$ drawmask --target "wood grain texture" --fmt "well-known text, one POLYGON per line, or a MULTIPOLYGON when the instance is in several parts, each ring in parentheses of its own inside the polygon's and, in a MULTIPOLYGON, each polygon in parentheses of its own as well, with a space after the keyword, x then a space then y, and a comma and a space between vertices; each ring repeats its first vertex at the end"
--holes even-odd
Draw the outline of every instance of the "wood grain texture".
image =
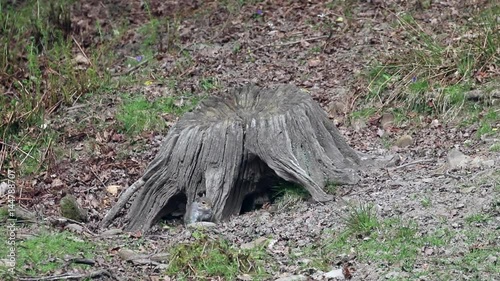
MULTIPOLYGON (((188 208, 198 195, 205 194, 213 203, 213 220, 218 221, 240 213, 244 196, 272 186, 266 186, 266 177, 278 177, 301 185, 309 192, 314 200, 320 202, 331 200, 332 196, 328 194, 322 189, 328 181, 343 184, 355 184, 358 180, 356 170, 363 168, 369 157, 365 157, 348 146, 338 131, 318 104, 306 93, 291 85, 282 85, 266 88, 251 85, 231 91, 220 97, 215 97, 205 100, 192 112, 185 114, 168 133, 156 158, 152 161, 141 179, 145 183, 138 189, 126 216, 126 230, 148 230, 165 210, 170 210, 169 204, 174 204, 171 199, 181 193, 186 195, 188 208)), ((108 218, 116 216, 117 212, 106 216, 108 218)))

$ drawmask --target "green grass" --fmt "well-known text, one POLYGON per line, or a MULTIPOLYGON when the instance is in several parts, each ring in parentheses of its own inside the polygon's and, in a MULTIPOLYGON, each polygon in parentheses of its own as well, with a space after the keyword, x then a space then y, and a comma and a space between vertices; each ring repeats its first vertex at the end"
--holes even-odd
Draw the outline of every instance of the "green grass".
MULTIPOLYGON (((167 125, 167 121, 162 118, 162 115, 173 115, 169 117, 171 119, 193 109, 198 103, 200 99, 199 97, 183 97, 175 98, 173 97, 159 98, 153 102, 148 101, 144 96, 133 97, 130 95, 122 95, 123 102, 118 111, 116 117, 119 122, 119 130, 130 135, 134 135, 143 131, 161 131, 165 129, 167 125)), ((176 120, 167 120, 173 122, 176 120)))
POLYGON ((484 135, 488 136, 489 135, 497 135, 500 133, 497 126, 500 121, 500 112, 495 108, 491 108, 482 112, 481 114, 480 123, 479 121, 480 126, 477 132, 477 134, 479 137, 484 135))
POLYGON ((282 182, 277 185, 272 187, 272 199, 275 205, 278 210, 283 211, 294 207, 297 203, 306 199, 310 197, 309 192, 300 185, 288 182, 282 182))
POLYGON ((218 82, 216 78, 210 77, 205 78, 201 79, 200 83, 200 87, 203 91, 208 92, 215 90, 220 88, 220 82, 218 82))
MULTIPOLYGON (((66 231, 58 233, 49 232, 44 230, 35 236, 21 241, 16 241, 16 276, 39 276, 48 274, 60 269, 65 265, 65 258, 70 257, 79 257, 92 258, 96 246, 89 242, 81 239, 66 231)), ((7 253, 7 247, 2 246, 0 249, 0 256, 4 257, 7 253)), ((71 265, 71 267, 88 267, 85 265, 71 265)), ((6 228, 2 228, 2 234, 7 233, 6 228)), ((0 275, 5 274, 4 269, 0 269, 0 275)), ((1 241, 7 241, 3 236, 1 241)), ((6 280, 9 276, 3 276, 6 280)))
POLYGON ((373 103, 376 107, 395 108, 404 108, 406 112, 431 116, 441 115, 445 118, 452 119, 457 117, 470 123, 480 124, 478 135, 493 134, 494 123, 484 115, 476 116, 477 108, 488 110, 488 104, 487 100, 482 104, 467 100, 466 93, 473 88, 481 88, 481 82, 494 81, 496 76, 487 70, 500 64, 500 57, 498 53, 500 42, 500 35, 497 31, 500 25, 497 19, 500 15, 500 6, 491 2, 488 7, 472 16, 471 20, 462 24, 454 30, 453 37, 462 39, 449 42, 441 39, 450 37, 439 33, 440 29, 423 28, 421 22, 417 20, 409 13, 396 15, 397 23, 392 27, 403 35, 406 43, 399 53, 393 54, 389 57, 384 57, 367 68, 364 74, 367 83, 365 99, 359 99, 358 103, 363 107, 369 107, 373 103), (480 74, 486 77, 479 83, 477 78, 480 74), (468 38, 469 33, 476 36, 472 39, 468 38), (476 121, 466 121, 472 118, 476 121), (470 112, 471 107, 476 108, 470 112))
POLYGON ((90 59, 89 64, 81 68, 73 61, 76 55, 73 51, 78 45, 76 39, 71 35, 70 14, 69 8, 72 1, 60 1, 56 4, 40 5, 39 1, 27 1, 15 8, 11 5, 0 4, 0 46, 4 46, 0 53, 0 82, 4 85, 11 85, 15 94, 4 96, 0 99, 0 105, 3 109, 0 113, 0 135, 6 132, 15 133, 20 129, 33 125, 41 125, 48 112, 61 105, 69 105, 83 95, 97 90, 109 80, 102 67, 91 62, 99 61, 104 62, 110 57, 108 53, 104 57, 105 48, 99 48, 94 52, 83 55, 90 59))
POLYGON ((6 157, 3 166, 14 168, 22 175, 29 175, 45 169, 50 163, 49 158, 55 158, 54 146, 58 141, 59 134, 49 124, 50 116, 60 108, 73 105, 80 100, 109 88, 110 76, 106 69, 114 59, 113 52, 109 51, 118 38, 109 37, 104 40, 104 36, 97 38, 91 46, 83 49, 81 38, 72 31, 70 8, 74 1, 65 0, 42 3, 40 1, 31 0, 8 5, 5 1, 0 2, 0 88, 10 90, 8 95, 0 95, 0 139, 7 144, 6 157), (87 63, 81 64, 74 59, 79 56, 88 58, 87 63))
POLYGON ((497 142, 497 143, 492 144, 489 149, 492 152, 500 152, 500 143, 497 142))
POLYGON ((465 218, 465 221, 470 224, 479 224, 487 222, 487 221, 491 220, 491 219, 490 215, 486 214, 479 213, 477 214, 470 215, 465 218))
POLYGON ((221 277, 225 280, 235 280, 236 276, 243 274, 248 274, 257 280, 264 279, 269 276, 264 269, 269 266, 271 261, 266 251, 262 247, 250 250, 244 250, 231 246, 228 241, 218 238, 211 238, 204 234, 199 232, 193 232, 194 241, 187 243, 183 243, 173 247, 170 252, 171 258, 166 273, 170 276, 175 276, 179 280, 192 280, 193 277, 197 280, 211 280, 210 277, 221 277))
POLYGON ((378 268, 381 277, 390 272, 401 272, 404 279, 389 279, 393 280, 418 280, 422 277, 432 280, 451 280, 463 275, 474 280, 495 280, 489 277, 496 276, 500 273, 500 267, 492 261, 498 254, 499 246, 495 242, 498 234, 492 229, 476 228, 475 223, 483 223, 489 220, 488 216, 481 214, 469 216, 464 220, 469 223, 462 229, 452 229, 444 224, 430 231, 422 232, 414 221, 391 218, 380 221, 375 218, 371 205, 362 205, 355 208, 351 207, 350 215, 345 218, 346 225, 345 229, 327 231, 323 236, 328 237, 318 244, 296 249, 300 254, 301 259, 305 257, 312 260, 311 264, 316 268, 324 270, 331 269, 330 262, 344 255, 355 255, 357 260, 362 263, 368 263, 378 268), (423 263, 427 264, 427 269, 422 268, 423 263), (455 247, 456 242, 463 246, 455 247))
POLYGON ((422 207, 427 208, 431 206, 432 204, 431 198, 427 197, 425 197, 421 199, 421 203, 422 207))
POLYGON ((338 184, 334 182, 327 182, 325 185, 325 191, 330 194, 336 194, 339 188, 339 184, 338 184))
POLYGON ((377 112, 377 109, 373 107, 369 107, 362 109, 352 112, 351 117, 352 120, 358 119, 367 120, 377 112))
POLYGON ((60 134, 49 128, 43 129, 35 128, 30 132, 26 133, 22 136, 15 134, 9 136, 8 140, 19 145, 11 153, 7 155, 5 162, 15 165, 19 176, 31 175, 47 168, 50 163, 51 162, 46 160, 49 160, 61 154, 56 145, 54 145, 60 134))
POLYGON ((349 206, 348 214, 345 216, 343 218, 349 232, 361 236, 369 236, 371 232, 375 230, 379 224, 373 204, 363 204, 358 206, 349 206))

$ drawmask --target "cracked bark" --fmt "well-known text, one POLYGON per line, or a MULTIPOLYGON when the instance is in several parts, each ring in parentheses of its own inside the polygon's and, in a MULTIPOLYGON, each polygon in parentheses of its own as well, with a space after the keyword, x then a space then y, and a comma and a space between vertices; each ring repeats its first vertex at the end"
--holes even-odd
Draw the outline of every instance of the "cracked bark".
POLYGON ((137 230, 147 231, 154 222, 166 213, 174 210, 180 194, 185 196, 188 208, 199 194, 204 194, 211 199, 214 204, 213 220, 218 221, 240 213, 243 200, 246 196, 260 190, 269 189, 268 181, 263 181, 263 177, 279 177, 285 180, 299 184, 307 190, 315 201, 324 202, 333 198, 322 189, 329 181, 341 184, 353 184, 358 181, 357 170, 382 163, 387 163, 359 153, 349 147, 339 132, 316 102, 306 93, 291 85, 282 85, 266 88, 250 85, 231 91, 221 97, 213 97, 204 101, 192 112, 185 114, 169 132, 164 141, 157 156, 151 163, 140 180, 141 185, 133 185, 137 190, 119 199, 117 206, 107 214, 101 225, 106 227, 135 193, 132 203, 125 216, 125 229, 130 231, 137 230))

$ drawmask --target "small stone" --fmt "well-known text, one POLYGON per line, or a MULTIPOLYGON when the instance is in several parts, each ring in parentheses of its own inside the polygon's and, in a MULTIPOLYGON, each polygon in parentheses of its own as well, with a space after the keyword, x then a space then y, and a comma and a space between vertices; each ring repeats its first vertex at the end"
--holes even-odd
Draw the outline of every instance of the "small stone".
POLYGON ((121 186, 117 185, 110 185, 106 187, 106 191, 112 195, 115 196, 118 194, 118 190, 121 189, 121 186))
POLYGON ((491 255, 487 257, 486 260, 488 263, 492 264, 496 264, 498 259, 499 258, 493 255, 491 255))
POLYGON ((495 166, 495 161, 493 160, 483 160, 482 162, 482 166, 487 168, 491 168, 495 166))
POLYGON ((277 279, 274 280, 277 281, 306 281, 307 279, 307 277, 303 275, 291 275, 287 276, 281 277, 277 279))
POLYGON ((165 262, 169 261, 170 255, 170 253, 165 252, 161 252, 156 254, 155 254, 150 257, 150 258, 152 261, 161 262, 165 262))
POLYGON ((395 144, 396 146, 401 148, 410 146, 413 142, 413 140, 411 136, 407 135, 403 135, 397 140, 395 144))
POLYGON ((147 255, 139 254, 129 249, 123 248, 118 251, 118 256, 122 259, 128 261, 143 259, 147 257, 147 255))
POLYGON ((242 244, 240 247, 242 249, 251 249, 262 246, 266 245, 268 241, 268 239, 264 237, 260 237, 255 240, 247 243, 242 244))
POLYGON ((470 157, 465 155, 458 150, 456 149, 452 149, 448 154, 447 158, 448 164, 451 169, 460 168, 464 168, 469 163, 470 159, 470 157))
POLYGON ((114 236, 122 233, 124 232, 120 229, 111 229, 107 230, 100 234, 100 236, 114 236))
POLYGON ((321 64, 321 60, 319 59, 312 59, 308 61, 309 68, 310 67, 315 67, 321 64))
POLYGON ((336 269, 328 272, 323 275, 326 278, 337 278, 337 280, 344 280, 344 277, 342 268, 338 269, 336 269))
POLYGON ((53 188, 59 188, 63 186, 64 184, 61 179, 57 178, 53 180, 51 185, 52 185, 53 188))
POLYGON ((301 265, 307 265, 311 263, 313 261, 310 259, 305 258, 298 260, 298 263, 301 265))
POLYGON ((201 222, 197 222, 191 223, 187 225, 188 228, 192 228, 196 229, 203 228, 212 228, 216 226, 216 224, 212 222, 208 222, 202 221, 201 222))
POLYGON ((62 198, 60 202, 60 206, 61 214, 65 218, 81 222, 83 222, 87 220, 87 211, 80 207, 75 197, 69 194, 68 194, 62 198))
POLYGON ((424 251, 423 251, 425 255, 430 256, 434 254, 434 252, 433 248, 429 247, 425 247, 424 251))
POLYGON ((74 62, 77 64, 81 64, 86 65, 90 64, 90 62, 83 54, 79 53, 78 53, 74 59, 74 62))
POLYGON ((380 122, 383 129, 387 129, 389 127, 393 126, 394 122, 394 116, 390 113, 384 113, 381 118, 380 122))
POLYGON ((81 225, 75 224, 69 224, 64 228, 67 230, 77 233, 82 233, 83 231, 83 227, 81 225))
POLYGON ((251 275, 247 274, 240 274, 242 275, 238 275, 237 278, 238 281, 249 281, 253 280, 253 277, 251 275))
POLYGON ((433 120, 432 121, 430 125, 432 128, 436 128, 440 126, 439 120, 435 119, 433 120))

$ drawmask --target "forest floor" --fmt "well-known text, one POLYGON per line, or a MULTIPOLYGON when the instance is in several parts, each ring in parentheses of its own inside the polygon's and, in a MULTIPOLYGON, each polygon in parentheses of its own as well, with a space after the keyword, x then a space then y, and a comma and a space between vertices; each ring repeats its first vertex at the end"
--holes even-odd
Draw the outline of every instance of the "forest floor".
MULTIPOLYGON (((16 204, 37 214, 37 222, 17 225, 16 274, 9 274, 8 247, 0 249, 0 268, 5 267, 2 279, 29 280, 28 276, 81 275, 88 280, 93 272, 99 280, 318 280, 500 280, 500 33, 500 6, 493 1, 377 1, 119 1, 84 0, 71 4, 62 1, 54 6, 37 8, 48 13, 48 23, 40 21, 39 29, 10 28, 8 23, 19 19, 1 16, 2 36, 15 29, 18 36, 5 41, 1 64, 0 90, 7 94, 0 99, 2 130, 0 146, 1 194, 7 194, 7 168, 16 172, 16 204), (362 173, 360 184, 333 188, 334 201, 322 204, 312 202, 289 186, 272 208, 264 208, 237 216, 212 228, 198 230, 188 229, 178 222, 163 222, 149 234, 116 232, 99 235, 98 223, 112 206, 120 192, 137 180, 156 154, 164 137, 182 114, 195 107, 200 100, 249 82, 263 86, 289 82, 308 92, 321 105, 349 143, 356 150, 375 155, 400 154, 401 166, 362 173), (88 210, 88 221, 82 225, 52 220, 60 216, 59 203, 66 193, 73 194, 81 206, 88 210), (67 257, 91 259, 91 265, 77 265, 67 257), (31 103, 24 113, 16 103, 31 103), (72 25, 64 24, 65 14, 72 25)), ((28 9, 30 17, 36 9, 35 1, 6 1, 0 11, 28 9)), ((10 230, 2 225, 0 237, 7 242, 10 230)), ((7 204, 7 197, 1 197, 0 203, 7 204)))

